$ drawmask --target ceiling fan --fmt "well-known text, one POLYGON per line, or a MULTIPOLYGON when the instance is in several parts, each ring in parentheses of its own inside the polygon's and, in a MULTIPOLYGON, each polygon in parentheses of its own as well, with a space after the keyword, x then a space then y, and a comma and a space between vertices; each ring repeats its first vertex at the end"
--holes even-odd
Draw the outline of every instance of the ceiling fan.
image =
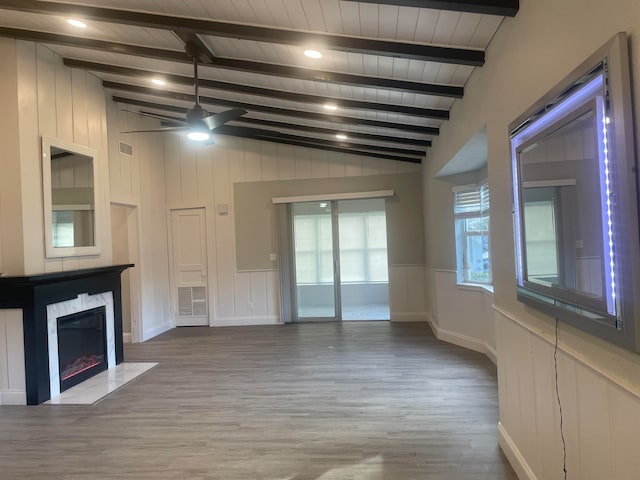
MULTIPOLYGON (((192 43, 188 43, 185 48, 186 53, 192 57, 194 70, 194 81, 195 105, 186 112, 186 118, 182 120, 170 119, 174 123, 178 123, 178 126, 165 127, 156 129, 128 131, 123 133, 143 133, 166 132, 177 132, 186 131, 189 139, 196 141, 206 141, 211 137, 211 133, 216 129, 229 122, 239 118, 247 113, 245 109, 236 108, 217 113, 210 113, 203 109, 199 103, 198 57, 201 53, 200 47, 192 43)), ((163 120, 167 120, 166 116, 145 112, 138 112, 140 115, 147 116, 163 120)))

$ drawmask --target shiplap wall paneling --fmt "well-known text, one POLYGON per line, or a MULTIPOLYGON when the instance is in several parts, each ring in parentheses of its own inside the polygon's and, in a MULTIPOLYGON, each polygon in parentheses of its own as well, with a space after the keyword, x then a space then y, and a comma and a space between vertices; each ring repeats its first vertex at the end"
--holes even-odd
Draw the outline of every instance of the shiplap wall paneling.
POLYGON ((60 57, 43 46, 30 42, 17 41, 15 45, 17 56, 19 137, 24 229, 24 252, 25 273, 30 274, 107 265, 111 263, 111 243, 109 230, 107 140, 104 96, 100 80, 87 72, 64 67, 60 57), (40 135, 48 135, 95 149, 98 153, 95 166, 99 183, 97 204, 102 214, 98 231, 102 251, 101 255, 60 259, 45 259, 44 240, 41 150, 40 135))
MULTIPOLYGON (((38 100, 37 83, 38 79, 36 49, 35 43, 17 41, 16 46, 18 69, 18 103, 20 155, 23 219, 24 264, 25 274, 45 272, 44 252, 43 207, 41 163, 38 124, 38 100)), ((54 271, 62 270, 61 262, 55 266, 54 271)), ((43 111, 41 115, 54 114, 55 111, 43 111)), ((46 68, 47 62, 41 62, 41 70, 46 68)))
POLYGON ((4 112, 0 117, 0 140, 3 146, 3 150, 0 156, 0 167, 2 171, 0 178, 0 236, 2 237, 0 255, 0 271, 11 274, 24 274, 23 251, 22 200, 20 182, 20 169, 15 167, 19 161, 19 123, 17 114, 18 108, 17 90, 18 92, 17 63, 15 40, 6 38, 0 38, 0 56, 3 60, 0 64, 0 100, 3 106, 4 112))
MULTIPOLYGON (((570 351, 564 350, 562 340, 564 327, 560 326, 560 345, 558 356, 558 382, 563 415, 564 434, 567 447, 567 468, 569 477, 590 480, 609 478, 619 480, 631 480, 640 478, 640 459, 634 446, 640 426, 640 402, 637 394, 604 375, 570 351)), ((554 353, 554 338, 546 337, 523 326, 502 312, 496 312, 498 339, 498 362, 501 428, 517 446, 520 460, 525 462, 531 478, 548 480, 562 479, 562 445, 560 435, 560 415, 555 392, 554 353)))
POLYGON ((10 404, 21 405, 26 404, 26 388, 25 379, 22 310, 12 309, 8 310, 0 310, 0 405, 5 404, 10 404))
MULTIPOLYGON (((141 224, 140 242, 141 248, 141 276, 144 332, 143 341, 170 328, 170 306, 167 293, 169 289, 168 241, 166 200, 165 195, 165 179, 162 140, 153 135, 139 135, 136 145, 139 149, 140 171, 139 177, 141 224)), ((133 174, 135 179, 135 168, 133 174)))
POLYGON ((131 273, 131 282, 136 281, 140 292, 139 305, 141 324, 138 338, 144 341, 172 328, 169 302, 168 297, 169 287, 167 216, 166 212, 164 151, 163 138, 160 134, 127 134, 121 133, 132 130, 155 128, 159 125, 156 121, 125 111, 125 106, 116 104, 109 99, 106 104, 107 110, 107 122, 109 129, 109 170, 111 201, 137 208, 137 234, 139 249, 139 255, 136 267, 131 273), (119 147, 119 141, 132 145, 132 155, 121 154, 119 147))

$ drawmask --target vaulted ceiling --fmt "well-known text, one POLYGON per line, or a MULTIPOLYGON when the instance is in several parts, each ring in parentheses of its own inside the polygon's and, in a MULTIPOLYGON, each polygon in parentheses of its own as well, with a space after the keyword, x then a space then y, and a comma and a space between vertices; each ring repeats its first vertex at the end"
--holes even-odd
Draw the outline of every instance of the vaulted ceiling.
POLYGON ((456 100, 464 96, 464 87, 474 69, 483 67, 485 50, 505 16, 517 15, 519 0, 87 0, 80 2, 26 0, 0 1, 0 35, 44 43, 61 56, 67 66, 89 70, 101 78, 110 97, 124 109, 160 117, 167 126, 182 119, 195 102, 192 57, 184 51, 187 44, 198 50, 200 104, 211 113, 233 108, 245 109, 247 114, 219 129, 220 133, 327 150, 349 152, 394 160, 420 162, 456 100), (87 28, 77 28, 66 22, 70 19, 82 20, 87 28), (321 58, 308 58, 303 51, 311 49, 321 53, 321 58), (152 78, 165 80, 163 87, 152 83, 152 78))

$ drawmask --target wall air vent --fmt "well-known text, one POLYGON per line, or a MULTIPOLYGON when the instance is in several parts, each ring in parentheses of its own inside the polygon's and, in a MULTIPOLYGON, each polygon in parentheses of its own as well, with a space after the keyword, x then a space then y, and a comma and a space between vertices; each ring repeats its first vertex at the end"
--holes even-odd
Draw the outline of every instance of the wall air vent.
POLYGON ((193 286, 191 287, 178 287, 178 316, 183 317, 192 317, 207 316, 206 288, 203 286, 193 286))
POLYGON ((124 155, 131 156, 133 156, 133 146, 123 142, 119 142, 119 152, 124 155))

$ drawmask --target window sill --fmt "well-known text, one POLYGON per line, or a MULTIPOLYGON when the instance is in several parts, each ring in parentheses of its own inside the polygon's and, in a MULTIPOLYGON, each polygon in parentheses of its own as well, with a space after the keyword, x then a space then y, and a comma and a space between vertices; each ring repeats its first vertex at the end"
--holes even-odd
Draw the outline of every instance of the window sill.
POLYGON ((457 283, 457 287, 462 290, 478 291, 492 296, 494 292, 494 288, 493 285, 487 284, 463 283, 457 283))

